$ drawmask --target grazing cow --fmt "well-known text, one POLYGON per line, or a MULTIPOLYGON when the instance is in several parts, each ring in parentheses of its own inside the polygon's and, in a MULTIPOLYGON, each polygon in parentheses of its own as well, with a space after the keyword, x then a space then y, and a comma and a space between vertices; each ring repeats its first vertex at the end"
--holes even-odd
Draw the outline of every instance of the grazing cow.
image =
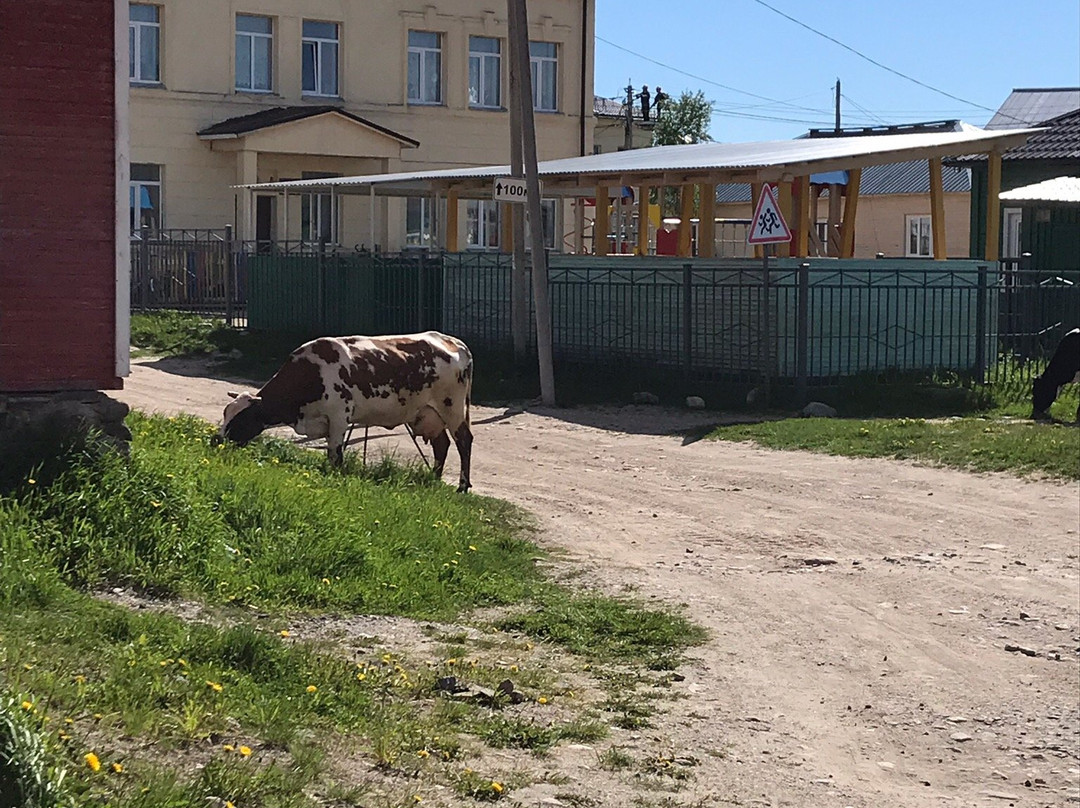
MULTIPOLYGON (((1080 327, 1070 331, 1062 338, 1043 373, 1033 381, 1032 389, 1033 419, 1049 419, 1048 411, 1064 384, 1080 380, 1080 327)), ((1080 422, 1080 408, 1077 410, 1077 422, 1080 422)))
POLYGON ((342 464, 346 432, 351 425, 392 428, 404 424, 433 445, 435 474, 441 476, 452 436, 462 462, 458 490, 464 492, 470 488, 471 433, 470 405, 473 364, 470 351, 461 340, 432 331, 420 334, 377 337, 355 336, 317 338, 300 346, 257 394, 229 393, 235 399, 225 407, 222 436, 242 446, 270 426, 289 425, 300 435, 327 438, 327 452, 331 463, 342 464))

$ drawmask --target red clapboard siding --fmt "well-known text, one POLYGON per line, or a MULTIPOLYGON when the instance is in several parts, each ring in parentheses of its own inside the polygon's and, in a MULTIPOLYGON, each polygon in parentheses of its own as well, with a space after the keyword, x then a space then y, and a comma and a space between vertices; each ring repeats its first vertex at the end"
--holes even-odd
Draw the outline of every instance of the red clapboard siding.
POLYGON ((76 389, 111 389, 121 386, 115 374, 116 271, 115 256, 115 153, 114 0, 22 0, 0 3, 0 165, 0 391, 76 389))

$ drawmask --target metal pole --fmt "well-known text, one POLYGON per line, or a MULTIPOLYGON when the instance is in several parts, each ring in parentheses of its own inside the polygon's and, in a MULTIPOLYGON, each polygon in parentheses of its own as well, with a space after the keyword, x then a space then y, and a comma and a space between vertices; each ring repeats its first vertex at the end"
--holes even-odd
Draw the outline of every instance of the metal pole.
POLYGON ((761 343, 760 354, 762 383, 765 393, 765 401, 768 402, 771 379, 770 367, 771 339, 770 296, 769 259, 773 244, 763 244, 762 282, 761 293, 759 297, 761 330, 761 343))
POLYGON ((520 76, 518 102, 522 115, 523 155, 528 191, 528 213, 531 224, 532 258, 532 282, 536 311, 537 343, 542 401, 547 407, 556 405, 552 353, 551 314, 546 253, 544 243, 537 163, 537 155, 528 46, 527 13, 526 0, 508 0, 510 30, 518 42, 516 66, 520 76))
POLYGON ((801 409, 807 402, 808 374, 809 290, 809 276, 810 262, 804 262, 799 265, 798 278, 797 319, 797 337, 796 402, 801 409))
POLYGON ((627 93, 626 106, 624 119, 624 149, 629 150, 633 148, 633 131, 632 133, 633 117, 632 105, 633 99, 633 87, 628 78, 628 86, 625 88, 627 93))
MULTIPOLYGON (((512 228, 511 317, 512 338, 515 361, 523 361, 527 355, 529 323, 529 269, 527 264, 524 207, 519 204, 511 204, 512 228)), ((516 101, 521 92, 518 70, 513 67, 517 64, 519 42, 512 36, 509 43, 510 69, 510 146, 512 176, 525 177, 524 168, 521 107, 516 101)))
POLYGON ((981 264, 978 268, 978 280, 976 300, 977 309, 976 314, 976 356, 975 363, 976 381, 980 384, 984 383, 986 374, 987 322, 986 302, 987 298, 987 266, 981 264))
POLYGON ((838 78, 835 85, 835 121, 834 128, 838 133, 841 129, 841 84, 838 78))
POLYGON ((225 257, 224 280, 225 314, 226 325, 231 326, 233 322, 233 310, 232 279, 234 268, 234 252, 233 227, 230 223, 225 229, 225 257))
POLYGON ((693 313, 692 264, 687 263, 683 265, 683 299, 682 346, 684 379, 689 380, 691 369, 691 363, 693 340, 693 325, 692 321, 693 313))

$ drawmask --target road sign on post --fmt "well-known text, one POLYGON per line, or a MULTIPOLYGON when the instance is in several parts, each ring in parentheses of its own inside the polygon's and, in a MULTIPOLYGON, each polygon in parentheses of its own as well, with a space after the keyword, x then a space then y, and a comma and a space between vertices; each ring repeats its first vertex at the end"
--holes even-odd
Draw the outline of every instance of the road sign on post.
POLYGON ((748 232, 747 243, 752 245, 788 242, 792 241, 792 234, 780 211, 772 185, 765 184, 756 207, 751 227, 748 232))
POLYGON ((525 178, 509 177, 496 177, 492 183, 493 200, 498 201, 516 203, 527 203, 527 182, 525 178))

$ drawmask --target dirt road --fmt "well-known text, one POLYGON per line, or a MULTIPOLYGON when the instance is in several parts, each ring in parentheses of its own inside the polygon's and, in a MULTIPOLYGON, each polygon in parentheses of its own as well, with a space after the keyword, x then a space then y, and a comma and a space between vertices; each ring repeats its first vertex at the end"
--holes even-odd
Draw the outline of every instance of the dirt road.
MULTIPOLYGON (((514 501, 537 515, 545 544, 566 550, 585 569, 588 584, 683 605, 713 636, 684 668, 680 696, 652 729, 619 738, 628 749, 666 748, 701 761, 671 805, 860 806, 1080 806, 1080 486, 919 467, 885 460, 848 459, 670 437, 670 430, 717 421, 717 415, 637 407, 520 412, 474 407, 474 491, 514 501)), ((120 398, 141 410, 194 413, 218 423, 231 382, 205 378, 194 363, 137 363, 120 398)), ((561 765, 569 779, 600 777, 595 757, 568 750, 546 765, 561 765)), ((596 805, 631 805, 632 785, 596 805)), ((555 792, 538 785, 522 804, 535 805, 555 792)), ((397 437, 380 441, 412 452, 397 437)))

